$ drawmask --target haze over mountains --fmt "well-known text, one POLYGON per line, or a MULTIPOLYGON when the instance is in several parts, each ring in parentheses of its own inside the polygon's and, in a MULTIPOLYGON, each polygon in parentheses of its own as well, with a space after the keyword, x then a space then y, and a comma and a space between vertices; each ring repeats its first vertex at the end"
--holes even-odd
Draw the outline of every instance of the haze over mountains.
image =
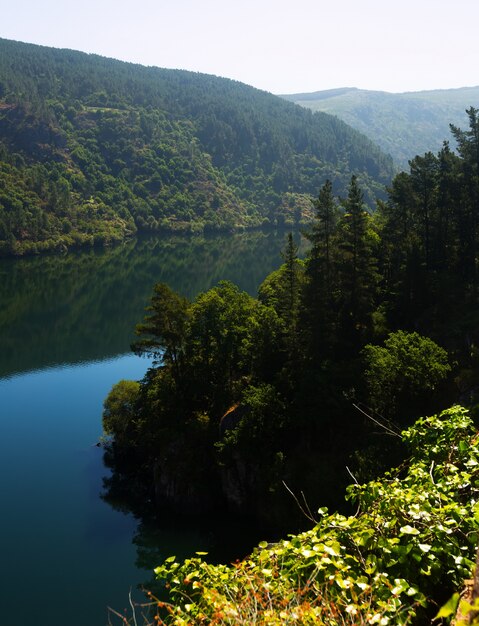
POLYGON ((231 80, 192 72, 147 67, 68 50, 61 50, 0 39, 0 254, 20 254, 117 240, 137 231, 180 231, 231 230, 305 220, 312 211, 311 200, 327 177, 333 181, 334 191, 345 196, 352 173, 357 174, 368 201, 372 204, 390 180, 393 172, 392 160, 364 136, 335 117, 320 112, 313 113, 273 95, 231 80))
POLYGON ((443 141, 450 139, 449 123, 462 127, 467 126, 467 117, 464 111, 471 106, 479 107, 479 86, 456 89, 397 93, 364 90, 355 88, 342 88, 317 92, 283 95, 282 97, 312 110, 333 114, 367 136, 387 153, 391 155, 398 166, 403 169, 407 169, 408 161, 418 154, 421 155, 429 151, 436 152, 441 148, 443 141))

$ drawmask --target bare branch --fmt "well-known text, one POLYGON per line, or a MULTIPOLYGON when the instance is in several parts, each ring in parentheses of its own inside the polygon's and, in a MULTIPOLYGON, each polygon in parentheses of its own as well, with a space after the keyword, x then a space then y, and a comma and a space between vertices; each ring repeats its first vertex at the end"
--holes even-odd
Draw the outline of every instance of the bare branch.
MULTIPOLYGON (((288 486, 284 480, 282 482, 285 487, 290 494, 291 494, 297 505, 300 510, 306 518, 315 524, 317 523, 317 520, 313 517, 307 504, 305 500, 305 502, 307 509, 307 510, 304 509, 297 497, 293 492, 288 486)), ((303 500, 304 498, 304 494, 302 494, 303 496, 303 500)))
POLYGON ((388 434, 395 437, 401 438, 401 435, 384 424, 359 407, 357 404, 353 403, 354 408, 355 408, 359 411, 366 417, 382 429, 388 434))

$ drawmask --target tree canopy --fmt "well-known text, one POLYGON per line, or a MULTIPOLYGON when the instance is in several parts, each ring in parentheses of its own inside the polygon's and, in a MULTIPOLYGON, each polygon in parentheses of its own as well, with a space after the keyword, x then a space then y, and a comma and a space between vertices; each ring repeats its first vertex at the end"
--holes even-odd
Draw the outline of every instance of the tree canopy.
POLYGON ((180 231, 228 230, 307 221, 312 214, 307 199, 329 176, 338 192, 343 191, 353 170, 358 173, 370 203, 383 192, 393 173, 391 160, 362 135, 331 115, 312 113, 268 93, 231 80, 186 71, 149 68, 77 52, 0 40, 0 254, 19 254, 117 241, 138 231, 180 231))
MULTIPOLYGON (((136 431, 131 438, 149 450, 138 461, 151 477, 159 457, 168 456, 186 469, 183 477, 175 475, 176 484, 190 485, 192 468, 181 461, 184 444, 209 461, 210 479, 229 505, 279 524, 293 515, 281 482, 299 486, 314 505, 325 501, 341 507, 341 486, 348 481, 344 466, 352 466, 359 476, 369 478, 402 453, 393 442, 378 442, 364 417, 370 411, 376 420, 387 420, 390 433, 416 417, 437 410, 468 393, 471 403, 478 402, 473 380, 479 370, 478 354, 477 229, 475 214, 477 176, 470 149, 456 155, 446 144, 437 156, 430 153, 412 160, 409 173, 400 173, 393 181, 388 198, 373 215, 368 211, 358 179, 352 175, 345 198, 337 199, 328 180, 320 189, 308 238, 312 244, 304 262, 297 259, 297 246, 291 234, 286 238, 281 267, 264 280, 257 300, 224 281, 189 303, 162 283, 156 286, 135 350, 155 355, 158 361, 141 383, 136 431)), ((454 131, 468 142, 473 141, 475 118, 471 110, 471 131, 454 131)))

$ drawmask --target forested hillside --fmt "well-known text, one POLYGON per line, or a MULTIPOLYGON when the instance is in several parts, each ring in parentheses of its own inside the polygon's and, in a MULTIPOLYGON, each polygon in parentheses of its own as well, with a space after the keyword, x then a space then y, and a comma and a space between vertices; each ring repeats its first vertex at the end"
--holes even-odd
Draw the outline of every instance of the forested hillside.
POLYGON ((262 282, 257 300, 225 281, 190 302, 164 284, 156 285, 144 322, 138 326, 135 352, 155 357, 156 363, 139 386, 113 388, 107 409, 104 428, 114 436, 113 465, 128 476, 127 484, 136 484, 130 472, 146 485, 155 477, 155 496, 182 510, 211 506, 211 497, 226 500, 230 508, 282 525, 295 508, 280 481, 304 492, 312 508, 324 503, 341 504, 341 487, 349 478, 343 467, 354 467, 357 476, 367 477, 393 454, 386 441, 376 442, 354 403, 397 431, 411 420, 457 401, 478 404, 479 339, 478 290, 479 225, 477 215, 479 192, 479 111, 469 109, 469 130, 454 129, 459 155, 445 147, 436 155, 428 153, 411 161, 410 172, 396 175, 388 198, 373 215, 366 211, 358 180, 352 176, 347 199, 339 205, 328 180, 322 187, 316 202, 315 219, 309 235, 311 248, 305 262, 298 259, 292 235, 285 244, 283 266, 262 282), (126 457, 133 465, 122 466, 126 457))
POLYGON ((344 193, 352 171, 358 173, 369 201, 382 192, 392 173, 392 161, 362 135, 334 117, 312 113, 272 95, 231 80, 183 71, 145 67, 72 51, 0 40, 0 254, 17 254, 118 240, 138 230, 209 230, 244 228, 304 220, 311 216, 308 197, 329 177, 338 193, 344 193))
POLYGON ((399 167, 407 169, 409 159, 430 150, 439 150, 443 140, 448 134, 449 122, 461 126, 466 122, 465 109, 471 106, 479 106, 479 87, 466 87, 457 89, 399 93, 391 93, 350 88, 345 88, 308 93, 287 95, 282 97, 315 111, 320 111, 335 115, 367 136, 391 156, 399 167))
POLYGON ((470 107, 468 129, 452 128, 457 154, 446 143, 439 152, 412 158, 409 171, 395 176, 388 197, 373 215, 367 211, 356 176, 351 178, 347 198, 339 203, 328 180, 320 189, 309 234, 311 246, 304 262, 299 259, 292 234, 286 239, 282 266, 264 280, 255 299, 226 281, 190 301, 161 283, 156 285, 143 322, 136 326, 135 353, 153 357, 153 365, 141 381, 120 381, 106 398, 103 422, 107 440, 105 457, 113 470, 105 496, 112 501, 126 489, 161 512, 193 513, 226 509, 290 532, 306 524, 305 518, 319 523, 309 533, 261 548, 237 567, 211 567, 198 558, 179 565, 172 556, 157 572, 170 582, 173 598, 171 623, 191 611, 192 623, 200 623, 204 611, 214 621, 216 609, 237 611, 249 624, 253 608, 277 625, 304 608, 304 624, 426 624, 468 572, 477 538, 477 487, 467 468, 477 467, 477 434, 464 410, 457 407, 403 430, 421 415, 432 415, 459 401, 479 416, 479 220, 479 110, 470 107), (344 488, 352 480, 357 484, 348 491, 358 506, 349 510, 344 502, 344 488), (337 507, 351 516, 326 515, 323 505, 337 507), (400 469, 380 480, 377 476, 396 462, 400 469))

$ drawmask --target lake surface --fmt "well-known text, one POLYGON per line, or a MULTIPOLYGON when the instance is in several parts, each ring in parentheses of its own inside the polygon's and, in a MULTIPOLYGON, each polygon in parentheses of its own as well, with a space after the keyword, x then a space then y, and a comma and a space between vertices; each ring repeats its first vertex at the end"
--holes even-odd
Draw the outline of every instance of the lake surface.
POLYGON ((167 555, 187 556, 214 544, 214 528, 189 528, 147 527, 118 503, 114 509, 102 499, 103 479, 108 473, 103 464, 102 450, 94 445, 101 435, 102 402, 113 384, 122 379, 141 379, 149 363, 129 353, 135 324, 141 320, 155 282, 164 281, 189 298, 227 278, 254 295, 265 276, 280 265, 286 234, 256 232, 231 236, 148 238, 133 240, 110 250, 75 253, 64 256, 0 261, 0 623, 4 626, 103 626, 108 624, 108 605, 121 612, 127 607, 129 590, 138 601, 142 598, 138 585, 151 579, 152 568, 167 555))

